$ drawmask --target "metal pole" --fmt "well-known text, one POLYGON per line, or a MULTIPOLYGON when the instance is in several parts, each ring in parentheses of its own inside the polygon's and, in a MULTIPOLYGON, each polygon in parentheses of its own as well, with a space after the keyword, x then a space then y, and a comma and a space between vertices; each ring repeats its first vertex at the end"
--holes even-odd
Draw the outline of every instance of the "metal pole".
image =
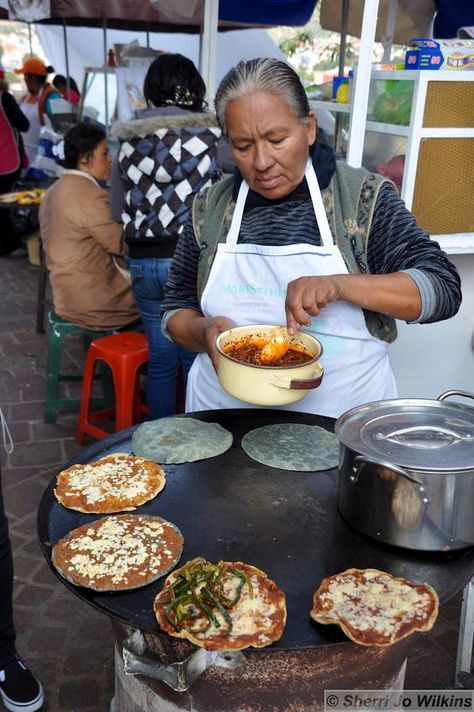
MULTIPOLYGON (((66 79, 66 85, 67 97, 69 97, 71 89, 70 83, 69 62, 68 50, 67 35, 67 28, 65 19, 63 17, 62 25, 63 23, 63 36, 65 55, 66 79)), ((68 98, 70 104, 72 109, 72 104, 68 98)))
POLYGON ((34 55, 33 54, 32 40, 32 36, 31 23, 28 23, 28 30, 29 44, 29 48, 30 56, 34 55))
POLYGON ((460 687, 458 676, 460 672, 470 673, 472 669, 473 648, 474 634, 474 576, 469 583, 464 587, 462 600, 461 617, 459 631, 456 665, 456 675, 454 687, 460 687))
POLYGON ((348 20, 349 4, 349 0, 342 0, 341 19, 341 35, 340 46, 339 61, 338 76, 344 76, 345 62, 346 52, 347 34, 348 20))
POLYGON ((381 39, 384 50, 382 62, 386 63, 390 62, 391 53, 393 42, 395 27, 398 5, 398 0, 390 0, 388 7, 386 24, 384 36, 381 39))
POLYGON ((105 112, 105 129, 107 137, 108 137, 109 128, 108 123, 109 125, 108 116, 109 118, 108 103, 108 60, 107 37, 107 21, 105 17, 103 19, 103 38, 104 60, 104 79, 105 112))
POLYGON ((216 88, 216 70, 217 52, 218 30, 218 22, 219 0, 205 0, 204 9, 204 20, 200 38, 200 71, 206 86, 206 99, 209 106, 212 106, 216 88))
POLYGON ((150 48, 150 37, 149 24, 147 21, 146 28, 146 44, 147 48, 150 48))
MULTIPOLYGON (((338 76, 344 76, 346 52, 349 4, 349 0, 342 0, 341 11, 341 29, 340 48, 339 55, 338 76)), ((334 137, 334 149, 337 153, 338 148, 340 131, 341 130, 342 116, 338 111, 335 116, 334 137)))
POLYGON ((360 52, 352 89, 349 135, 347 158, 347 163, 354 167, 360 167, 362 163, 367 114, 373 46, 375 37, 379 5, 379 0, 365 0, 362 26, 360 52))

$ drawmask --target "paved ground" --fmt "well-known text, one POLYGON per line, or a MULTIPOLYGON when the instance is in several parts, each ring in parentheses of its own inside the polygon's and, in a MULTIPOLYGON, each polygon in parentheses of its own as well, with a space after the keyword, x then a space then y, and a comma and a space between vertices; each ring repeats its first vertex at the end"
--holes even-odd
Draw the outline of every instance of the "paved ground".
MULTIPOLYGON (((18 251, 9 257, 0 259, 1 306, 0 313, 0 403, 15 441, 13 454, 1 454, 6 506, 10 521, 15 563, 15 614, 18 636, 18 649, 41 679, 46 693, 45 712, 108 712, 113 692, 112 646, 109 621, 77 598, 56 579, 47 566, 36 540, 36 511, 43 491, 54 474, 78 450, 74 441, 75 415, 62 415, 54 426, 43 423, 47 337, 35 333, 36 292, 38 269, 29 264, 25 251, 18 251)), ((419 635, 414 653, 409 661, 406 683, 408 689, 450 689, 453 684, 461 596, 457 597, 443 608, 438 622, 431 634, 419 635)), ((80 342, 73 341, 65 354, 70 366, 82 370, 83 350, 80 342)))
MULTIPOLYGON (((59 582, 51 572, 39 548, 36 536, 36 512, 41 495, 50 479, 78 448, 74 440, 76 415, 62 415, 54 426, 43 423, 47 345, 45 335, 35 334, 36 288, 39 270, 29 264, 25 252, 20 251, 0 260, 0 280, 2 299, 0 314, 0 403, 15 441, 14 453, 7 455, 2 450, 2 480, 13 545, 15 565, 15 593, 14 604, 19 650, 43 683, 46 696, 45 712, 107 712, 113 693, 113 653, 108 619, 83 603, 59 582)), ((66 355, 70 367, 82 370, 83 350, 81 343, 72 339, 66 355)))

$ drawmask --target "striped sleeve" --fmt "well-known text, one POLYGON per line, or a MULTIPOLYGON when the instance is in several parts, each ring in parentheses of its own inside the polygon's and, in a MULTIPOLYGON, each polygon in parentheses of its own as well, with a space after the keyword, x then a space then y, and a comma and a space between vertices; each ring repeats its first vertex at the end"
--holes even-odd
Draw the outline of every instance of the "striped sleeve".
POLYGON ((430 323, 450 318, 456 314, 460 306, 462 298, 460 278, 456 268, 436 241, 432 240, 427 232, 418 226, 413 216, 391 186, 385 184, 380 191, 375 208, 368 241, 367 256, 369 272, 373 274, 385 274, 401 271, 407 272, 414 280, 419 288, 422 300, 422 312, 416 321, 420 323, 430 323))
MULTIPOLYGON (((410 275, 419 288, 422 300, 422 311, 417 321, 421 323, 428 323, 450 318, 458 311, 462 299, 459 275, 454 265, 429 234, 417 225, 415 219, 390 185, 383 185, 380 191, 375 208, 369 236, 367 253, 368 269, 371 274, 386 274, 403 271, 410 275)), ((238 242, 259 242, 263 240, 268 244, 291 244, 295 239, 295 235, 305 235, 305 241, 319 245, 319 234, 310 200, 297 204, 252 209, 245 212, 238 242)), ((163 304, 163 312, 184 308, 200 310, 196 288, 199 251, 190 217, 185 225, 176 247, 163 304)))
POLYGON ((190 214, 178 240, 171 265, 162 306, 162 315, 168 311, 186 308, 200 310, 197 294, 197 270, 200 251, 194 233, 191 214, 190 214))

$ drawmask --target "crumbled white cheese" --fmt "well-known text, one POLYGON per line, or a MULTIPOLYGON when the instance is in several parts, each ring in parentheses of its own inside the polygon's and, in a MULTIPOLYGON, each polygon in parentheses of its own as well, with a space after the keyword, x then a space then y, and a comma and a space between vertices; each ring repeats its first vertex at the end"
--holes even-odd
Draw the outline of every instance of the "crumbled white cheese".
POLYGON ((401 624, 418 619, 423 621, 432 604, 428 592, 421 591, 403 582, 395 580, 388 575, 368 570, 360 580, 359 575, 334 576, 327 591, 320 596, 326 616, 335 620, 345 620, 349 626, 361 631, 374 631, 383 636, 392 638, 401 624))
MULTIPOLYGON (((144 465, 147 461, 142 458, 121 456, 104 462, 100 461, 83 465, 77 465, 67 471, 68 496, 82 496, 86 503, 92 505, 106 498, 119 498, 125 500, 133 500, 137 497, 148 493, 151 476, 144 465)), ((161 524, 151 526, 159 531, 161 524)))
POLYGON ((127 582, 126 574, 145 576, 147 571, 155 575, 159 574, 163 552, 167 552, 165 558, 167 566, 173 557, 166 540, 167 531, 175 535, 175 529, 167 522, 158 522, 159 528, 151 526, 155 523, 149 519, 131 515, 106 517, 94 527, 89 526, 83 534, 66 540, 66 547, 71 553, 68 563, 68 572, 76 572, 91 583, 108 578, 113 584, 127 582))

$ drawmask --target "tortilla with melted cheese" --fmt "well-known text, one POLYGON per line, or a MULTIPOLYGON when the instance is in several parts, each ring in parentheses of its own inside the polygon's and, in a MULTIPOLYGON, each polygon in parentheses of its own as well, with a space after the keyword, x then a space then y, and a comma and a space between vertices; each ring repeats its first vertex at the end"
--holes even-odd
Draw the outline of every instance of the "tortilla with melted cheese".
POLYGON ((172 572, 165 581, 163 589, 157 596, 154 603, 154 611, 160 628, 172 636, 187 639, 196 645, 211 651, 218 650, 239 650, 249 647, 261 648, 267 646, 280 639, 283 633, 286 621, 286 610, 285 595, 265 573, 256 567, 240 562, 221 562, 216 566, 199 557, 172 572), (176 623, 175 608, 171 612, 170 607, 176 599, 173 588, 175 583, 178 597, 180 583, 187 576, 187 572, 196 570, 196 566, 220 568, 221 595, 218 597, 217 587, 212 589, 212 594, 220 600, 217 606, 203 596, 202 583, 196 583, 193 594, 195 603, 189 598, 184 601, 182 611, 184 618, 179 624, 176 623), (214 618, 213 623, 198 605, 201 597, 206 601, 205 605, 214 618), (235 605, 230 606, 240 586, 240 595, 235 605), (247 582, 242 585, 243 577, 247 582))
POLYGON ((98 591, 121 591, 141 587, 167 574, 179 561, 183 547, 183 537, 175 525, 157 516, 128 514, 103 517, 91 523, 76 528, 59 541, 52 549, 52 563, 62 576, 72 583, 98 591))
POLYGON ((437 618, 439 602, 436 592, 428 583, 416 584, 404 578, 394 577, 390 574, 376 569, 358 569, 353 568, 323 579, 313 598, 313 605, 310 615, 315 621, 325 624, 338 624, 347 636, 355 643, 367 646, 387 646, 397 642, 416 631, 426 632, 432 628, 437 618))
POLYGON ((164 488, 166 481, 164 471, 158 464, 150 460, 121 453, 116 453, 91 463, 74 465, 58 474, 54 493, 59 502, 67 508, 86 513, 106 514, 132 510, 152 499, 164 488))

